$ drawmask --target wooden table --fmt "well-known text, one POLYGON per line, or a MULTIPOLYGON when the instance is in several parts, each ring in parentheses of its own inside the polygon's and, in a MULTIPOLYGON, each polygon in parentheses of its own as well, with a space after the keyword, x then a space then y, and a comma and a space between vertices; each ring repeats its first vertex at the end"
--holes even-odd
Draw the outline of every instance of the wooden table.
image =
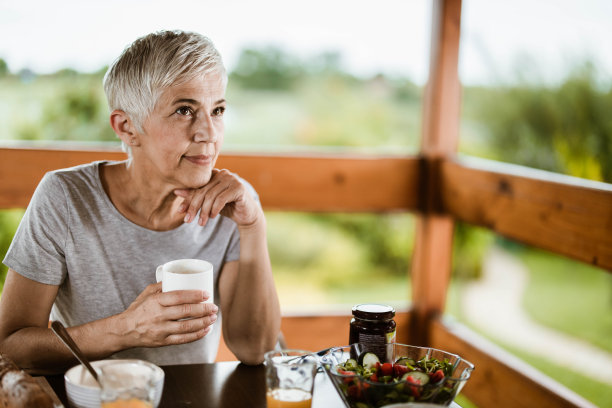
MULTIPOLYGON (((221 363, 168 366, 161 366, 165 373, 165 380, 161 403, 159 408, 199 407, 212 408, 266 408, 265 389, 265 369, 264 365, 254 366, 248 366, 235 362, 219 362, 221 363)), ((316 378, 312 408, 346 408, 327 376, 321 371, 316 378)), ((65 407, 69 407, 65 391, 63 375, 54 375, 45 377, 65 407)), ((460 408, 454 402, 451 408, 460 408)))
MULTIPOLYGON (((254 366, 248 366, 235 362, 222 362, 213 364, 203 364, 168 366, 161 366, 165 373, 164 390, 159 408, 199 407, 214 408, 266 408, 265 387, 265 369, 264 365, 254 366)), ((326 375, 322 372, 317 374, 313 399, 313 408, 344 408, 344 405, 326 375)), ((63 375, 54 375, 45 377, 65 407, 69 407, 67 400, 64 384, 63 375)))

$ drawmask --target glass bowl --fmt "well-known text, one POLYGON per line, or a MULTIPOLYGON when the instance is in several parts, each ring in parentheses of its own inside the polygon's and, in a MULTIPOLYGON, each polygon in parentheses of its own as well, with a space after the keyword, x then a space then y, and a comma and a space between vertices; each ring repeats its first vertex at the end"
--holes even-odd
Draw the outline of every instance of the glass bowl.
POLYGON ((321 364, 347 407, 354 408, 376 408, 391 404, 413 402, 424 402, 446 406, 450 405, 470 377, 471 373, 474 368, 473 364, 455 354, 432 348, 414 346, 396 343, 389 344, 379 350, 373 350, 360 342, 351 345, 331 348, 321 359, 321 364), (378 365, 376 377, 360 375, 356 371, 346 370, 339 364, 346 364, 350 358, 358 362, 367 352, 374 352, 378 357, 381 363, 389 363, 395 373, 394 363, 398 361, 415 365, 427 363, 428 366, 433 366, 434 359, 443 363, 448 374, 442 377, 433 376, 433 371, 428 374, 429 380, 422 380, 423 385, 407 375, 405 380, 400 376, 386 376, 387 382, 380 382, 383 375, 382 367, 378 365))
MULTIPOLYGON (((101 400, 100 395, 101 391, 99 386, 88 371, 82 364, 77 364, 66 372, 64 376, 66 393, 70 407, 79 408, 99 408, 101 404, 101 400)), ((161 368, 147 361, 132 359, 106 359, 95 361, 91 363, 95 370, 100 371, 102 367, 114 366, 132 372, 138 372, 143 365, 151 367, 155 373, 155 377, 154 382, 155 386, 154 399, 154 408, 158 406, 161 400, 163 390, 165 374, 161 368)))

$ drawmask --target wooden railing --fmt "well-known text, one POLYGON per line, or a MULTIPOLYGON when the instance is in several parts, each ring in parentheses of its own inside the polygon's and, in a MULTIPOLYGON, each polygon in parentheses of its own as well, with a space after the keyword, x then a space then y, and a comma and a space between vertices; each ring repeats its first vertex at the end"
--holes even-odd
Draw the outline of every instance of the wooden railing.
MULTIPOLYGON (((579 396, 527 366, 461 325, 447 323, 442 319, 450 275, 454 222, 458 220, 488 228, 504 236, 612 271, 612 186, 499 163, 461 160, 456 155, 459 128, 460 86, 457 71, 461 13, 461 0, 434 0, 430 72, 424 102, 422 153, 413 157, 290 155, 222 155, 218 165, 232 170, 248 179, 258 191, 265 209, 272 210, 329 212, 380 212, 401 211, 414 213, 418 219, 411 275, 413 291, 411 309, 397 314, 399 342, 428 345, 457 353, 474 363, 477 367, 463 392, 480 407, 574 407, 591 405, 579 396)), ((119 160, 126 156, 117 150, 82 150, 0 148, 0 208, 24 208, 45 171, 102 159, 119 160)), ((346 315, 283 316, 282 329, 289 345, 314 350, 346 343, 350 316, 346 315)))

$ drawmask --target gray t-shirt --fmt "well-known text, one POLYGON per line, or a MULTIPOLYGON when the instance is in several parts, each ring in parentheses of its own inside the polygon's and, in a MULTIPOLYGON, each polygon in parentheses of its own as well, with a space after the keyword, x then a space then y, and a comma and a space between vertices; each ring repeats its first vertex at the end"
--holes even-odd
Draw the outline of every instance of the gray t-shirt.
MULTIPOLYGON (((236 223, 222 215, 209 220, 203 228, 193 221, 168 231, 154 231, 138 226, 127 219, 116 209, 103 189, 98 168, 106 162, 95 162, 71 168, 54 171, 46 174, 38 186, 26 211, 3 263, 25 277, 45 284, 60 285, 51 313, 51 319, 61 321, 68 326, 78 325, 123 312, 148 285, 155 282, 155 271, 157 266, 173 259, 192 258, 207 260, 214 265, 215 303, 219 304, 218 285, 219 274, 225 262, 239 260, 239 234, 236 223)), ((221 332, 221 310, 218 320, 209 334, 199 341, 180 345, 155 348, 135 348, 116 353, 114 358, 139 358, 161 365, 214 362, 221 332)), ((255 191, 245 182, 256 199, 255 191)))

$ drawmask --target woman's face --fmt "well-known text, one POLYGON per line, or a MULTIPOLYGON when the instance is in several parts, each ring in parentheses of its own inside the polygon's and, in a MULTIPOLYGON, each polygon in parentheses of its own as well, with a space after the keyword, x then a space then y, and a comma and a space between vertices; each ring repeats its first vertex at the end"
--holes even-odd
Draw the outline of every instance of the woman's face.
POLYGON ((198 77, 188 82, 168 88, 161 95, 152 113, 143 124, 143 133, 139 138, 139 147, 133 150, 134 165, 143 165, 152 179, 156 178, 176 188, 198 188, 208 183, 224 139, 224 129, 223 116, 225 109, 225 77, 219 73, 210 73, 202 77, 198 77))

